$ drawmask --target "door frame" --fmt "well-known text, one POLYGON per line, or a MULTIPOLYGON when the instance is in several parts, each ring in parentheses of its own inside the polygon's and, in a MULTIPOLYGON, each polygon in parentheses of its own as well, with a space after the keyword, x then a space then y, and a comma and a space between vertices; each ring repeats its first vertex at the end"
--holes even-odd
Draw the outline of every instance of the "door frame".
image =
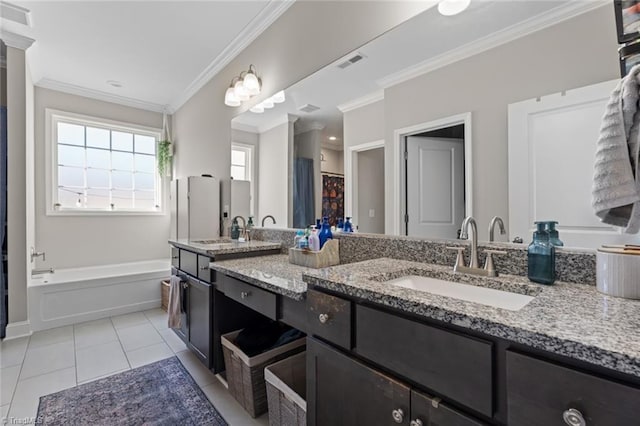
POLYGON ((407 228, 404 219, 407 211, 405 194, 406 186, 406 170, 404 154, 406 137, 444 128, 464 124, 464 141, 465 203, 465 216, 473 216, 473 202, 472 127, 472 112, 466 112, 394 130, 392 156, 393 154, 393 163, 396 167, 396 172, 393 177, 393 185, 394 193, 391 202, 393 203, 392 226, 391 233, 397 235, 406 235, 407 228))
POLYGON ((355 179, 358 175, 358 158, 357 153, 374 149, 385 148, 385 139, 373 141, 348 147, 345 159, 345 198, 344 202, 345 212, 345 217, 349 216, 355 221, 357 221, 358 213, 358 205, 357 201, 358 193, 358 185, 355 179))

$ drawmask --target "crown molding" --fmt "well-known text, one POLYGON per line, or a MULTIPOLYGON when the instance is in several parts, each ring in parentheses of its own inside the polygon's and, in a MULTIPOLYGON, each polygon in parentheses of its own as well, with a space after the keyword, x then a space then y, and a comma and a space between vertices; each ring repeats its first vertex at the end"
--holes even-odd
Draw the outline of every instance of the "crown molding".
POLYGON ((259 131, 258 127, 244 123, 236 122, 232 120, 231 123, 231 128, 235 130, 247 132, 252 133, 259 133, 259 131))
POLYGON ((170 103, 171 110, 176 111, 238 55, 243 50, 251 43, 291 6, 296 0, 270 0, 268 4, 261 10, 229 44, 188 86, 179 96, 170 103))
POLYGON ((384 99, 384 90, 377 90, 364 96, 363 96, 341 104, 336 107, 343 113, 348 112, 353 110, 379 101, 384 99))
POLYGON ((294 123, 300 118, 293 114, 286 113, 279 116, 270 122, 269 123, 258 126, 258 132, 263 133, 283 124, 294 123))
POLYGON ((0 29, 0 38, 7 46, 23 50, 27 50, 35 41, 35 40, 25 36, 19 34, 4 30, 0 29))
POLYGON ((570 1, 549 11, 491 34, 460 47, 441 54, 398 72, 375 81, 380 87, 387 88, 409 80, 435 70, 515 40, 601 7, 610 6, 610 2, 603 0, 589 0, 585 1, 570 1))
POLYGON ((35 85, 42 88, 54 90, 61 92, 84 97, 117 104, 130 107, 155 112, 162 112, 173 113, 173 111, 168 109, 163 105, 142 101, 135 99, 86 88, 45 78, 38 81, 35 85))
POLYGON ((24 25, 28 27, 32 26, 31 18, 31 14, 30 10, 14 4, 8 3, 6 1, 0 4, 0 16, 3 18, 21 25, 24 25))
POLYGON ((327 127, 323 124, 318 122, 313 122, 309 123, 299 122, 299 125, 295 127, 294 132, 295 136, 296 135, 308 132, 314 130, 320 131, 327 127))

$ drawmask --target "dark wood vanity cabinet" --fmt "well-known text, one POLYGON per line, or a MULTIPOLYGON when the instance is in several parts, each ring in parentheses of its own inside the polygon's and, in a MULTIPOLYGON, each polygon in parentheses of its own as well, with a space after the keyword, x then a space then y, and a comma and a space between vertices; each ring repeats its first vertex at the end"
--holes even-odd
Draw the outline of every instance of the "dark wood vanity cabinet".
POLYGON ((307 397, 308 401, 307 423, 311 426, 333 425, 337 426, 364 425, 449 426, 478 426, 484 424, 450 407, 438 399, 427 395, 382 372, 367 366, 363 363, 313 338, 307 338, 307 397))
POLYGON ((564 425, 614 426, 621 425, 640 425, 640 380, 632 377, 494 337, 391 310, 368 302, 309 289, 307 296, 307 316, 310 337, 307 342, 307 421, 312 426, 369 424, 373 425, 448 426, 509 425, 517 426, 564 425))

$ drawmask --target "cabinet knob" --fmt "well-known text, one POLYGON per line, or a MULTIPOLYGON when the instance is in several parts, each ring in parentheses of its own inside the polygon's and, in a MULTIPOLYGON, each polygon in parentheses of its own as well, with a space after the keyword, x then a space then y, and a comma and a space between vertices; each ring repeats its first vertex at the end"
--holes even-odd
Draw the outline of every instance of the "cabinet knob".
POLYGON ((396 423, 403 423, 404 413, 402 409, 396 409, 392 411, 392 415, 393 419, 396 423))
POLYGON ((205 271, 210 268, 209 267, 208 265, 206 266, 204 266, 200 267, 200 270, 205 271))
POLYGON ((327 314, 321 313, 323 314, 319 314, 318 318, 320 322, 320 323, 324 324, 328 322, 329 318, 329 315, 327 314))
POLYGON ((188 283, 184 282, 183 281, 182 286, 185 290, 186 289, 188 288, 188 283))
POLYGON ((563 419, 566 424, 570 426, 586 426, 586 422, 582 414, 578 409, 570 408, 563 412, 563 419))
POLYGON ((423 426, 423 422, 419 419, 415 419, 410 422, 410 426, 423 426))
POLYGON ((177 259, 180 257, 178 256, 172 256, 171 259, 177 259))
POLYGON ((244 299, 248 298, 250 296, 250 292, 246 292, 244 291, 240 293, 241 298, 244 299))

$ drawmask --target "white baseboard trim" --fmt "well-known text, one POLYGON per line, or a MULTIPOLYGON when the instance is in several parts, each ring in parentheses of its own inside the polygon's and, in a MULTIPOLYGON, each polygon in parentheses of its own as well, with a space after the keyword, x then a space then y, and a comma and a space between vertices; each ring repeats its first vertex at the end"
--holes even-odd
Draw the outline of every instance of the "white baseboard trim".
POLYGON ((22 337, 27 337, 31 335, 32 331, 30 326, 30 322, 28 321, 23 321, 11 323, 7 325, 6 330, 6 335, 3 341, 15 339, 22 337))

